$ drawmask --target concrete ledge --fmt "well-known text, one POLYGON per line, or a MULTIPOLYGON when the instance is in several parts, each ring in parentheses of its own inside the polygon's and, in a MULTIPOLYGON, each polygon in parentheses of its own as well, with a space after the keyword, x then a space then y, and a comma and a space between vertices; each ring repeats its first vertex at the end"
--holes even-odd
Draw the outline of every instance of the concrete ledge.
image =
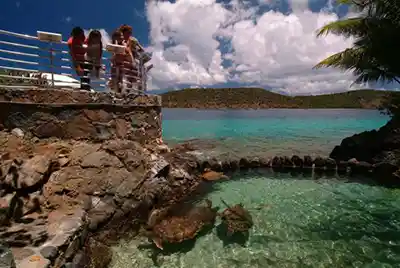
POLYGON ((37 89, 18 90, 14 89, 0 89, 0 121, 1 127, 9 130, 18 128, 39 138, 55 137, 65 139, 107 140, 116 138, 133 140, 143 143, 150 142, 161 138, 161 97, 154 95, 139 95, 123 96, 110 93, 65 90, 37 89))

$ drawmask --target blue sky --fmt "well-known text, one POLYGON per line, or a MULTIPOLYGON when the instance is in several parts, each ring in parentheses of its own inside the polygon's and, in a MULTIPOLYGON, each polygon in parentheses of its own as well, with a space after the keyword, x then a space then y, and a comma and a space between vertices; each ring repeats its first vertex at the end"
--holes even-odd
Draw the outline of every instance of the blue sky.
POLYGON ((134 0, 115 0, 111 1, 107 0, 79 0, 70 0, 66 1, 50 0, 40 0, 36 1, 28 0, 3 0, 2 7, 0 14, 0 24, 2 29, 26 34, 35 35, 37 30, 47 31, 61 33, 66 40, 69 35, 71 28, 75 26, 80 26, 85 29, 96 28, 102 28, 111 33, 115 28, 124 23, 132 25, 134 28, 135 34, 143 44, 148 45, 148 23, 145 16, 144 9, 144 1, 134 0))
MULTIPOLYGON (((289 94, 317 94, 349 90, 351 83, 354 79, 351 74, 329 69, 317 71, 312 70, 312 66, 328 55, 342 50, 351 45, 351 40, 346 40, 340 37, 316 38, 315 33, 321 22, 330 22, 348 14, 348 7, 331 5, 335 0, 252 0, 248 1, 230 0, 195 0, 163 1, 153 0, 145 7, 145 1, 133 0, 62 1, 52 0, 3 0, 0 16, 0 29, 32 35, 36 35, 37 30, 61 33, 66 41, 73 26, 78 26, 87 29, 95 28, 104 29, 109 33, 123 23, 133 25, 135 37, 153 54, 154 67, 150 74, 149 85, 150 89, 178 89, 184 87, 192 87, 257 86, 289 94)), ((369 87, 382 88, 381 84, 369 87)))

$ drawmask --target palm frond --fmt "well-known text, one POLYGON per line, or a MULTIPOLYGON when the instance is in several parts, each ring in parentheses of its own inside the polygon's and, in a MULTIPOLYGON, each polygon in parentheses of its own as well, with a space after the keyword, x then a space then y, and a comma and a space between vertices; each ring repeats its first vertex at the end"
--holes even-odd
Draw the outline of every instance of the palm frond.
POLYGON ((350 69, 355 68, 355 67, 362 59, 364 55, 364 49, 362 48, 350 48, 343 51, 330 56, 327 58, 323 60, 314 66, 313 69, 318 69, 324 67, 334 67, 344 69, 350 69))
POLYGON ((359 17, 355 17, 357 18, 352 18, 343 20, 339 20, 334 22, 332 22, 324 26, 317 31, 317 37, 331 33, 339 35, 343 35, 347 37, 353 36, 357 36, 363 34, 362 27, 364 24, 363 18, 359 17))

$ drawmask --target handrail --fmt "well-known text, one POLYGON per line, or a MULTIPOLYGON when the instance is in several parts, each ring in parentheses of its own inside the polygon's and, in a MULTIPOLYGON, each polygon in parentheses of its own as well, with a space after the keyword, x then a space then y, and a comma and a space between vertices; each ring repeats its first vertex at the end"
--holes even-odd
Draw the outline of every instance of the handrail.
MULTIPOLYGON (((108 81, 116 78, 113 72, 112 54, 103 47, 104 52, 102 60, 105 70, 100 71, 100 75, 97 79, 91 76, 91 70, 84 68, 84 75, 77 76, 72 65, 63 65, 63 63, 72 64, 69 51, 54 44, 65 46, 68 42, 61 40, 61 34, 55 34, 59 42, 45 42, 41 40, 40 35, 36 36, 18 33, 0 29, 0 82, 0 87, 37 87, 36 81, 47 81, 46 87, 59 87, 76 88, 80 85, 88 85, 92 87, 96 85, 96 90, 110 90, 108 81), (22 40, 30 40, 36 44, 26 43, 22 40), (33 77, 32 74, 38 74, 40 77, 33 77), (40 78, 43 73, 45 79, 40 78), (24 66, 31 66, 29 69, 24 66), (22 81, 21 85, 16 84, 22 81), (8 38, 2 38, 1 36, 5 36, 8 38), (2 61, 7 64, 1 64, 2 61)), ((135 92, 146 91, 147 77, 147 73, 153 66, 145 66, 151 57, 147 54, 143 53, 138 53, 141 57, 135 58, 135 66, 129 67, 130 61, 121 62, 118 68, 120 73, 123 90, 127 90, 127 84, 134 83, 137 88, 132 88, 127 91, 135 92)))

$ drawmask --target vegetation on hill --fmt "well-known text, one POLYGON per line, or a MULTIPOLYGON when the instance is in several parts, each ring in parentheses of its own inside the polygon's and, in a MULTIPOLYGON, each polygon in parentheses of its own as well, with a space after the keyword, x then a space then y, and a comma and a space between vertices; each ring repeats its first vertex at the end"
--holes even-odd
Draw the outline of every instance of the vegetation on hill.
POLYGON ((246 109, 279 108, 367 108, 371 109, 380 107, 382 101, 388 97, 390 93, 386 91, 368 90, 363 90, 351 91, 340 93, 312 96, 288 96, 275 93, 259 88, 221 88, 219 89, 208 88, 204 89, 187 89, 176 91, 172 91, 162 94, 162 99, 163 107, 174 108, 202 108, 206 109, 221 108, 246 109))
MULTIPOLYGON (((347 49, 343 51, 330 56, 319 63, 314 67, 334 67, 346 70, 352 70, 356 77, 356 82, 395 81, 400 83, 400 65, 398 64, 400 60, 400 55, 398 51, 400 44, 400 39, 397 38, 400 28, 400 1, 396 0, 337 0, 341 3, 349 5, 357 10, 357 16, 329 23, 320 29, 318 36, 328 33, 332 33, 354 38, 353 47, 347 49)), ((396 108, 400 104, 398 94, 391 95, 383 102, 384 108, 390 114, 394 116, 400 116, 400 109, 396 108)))

